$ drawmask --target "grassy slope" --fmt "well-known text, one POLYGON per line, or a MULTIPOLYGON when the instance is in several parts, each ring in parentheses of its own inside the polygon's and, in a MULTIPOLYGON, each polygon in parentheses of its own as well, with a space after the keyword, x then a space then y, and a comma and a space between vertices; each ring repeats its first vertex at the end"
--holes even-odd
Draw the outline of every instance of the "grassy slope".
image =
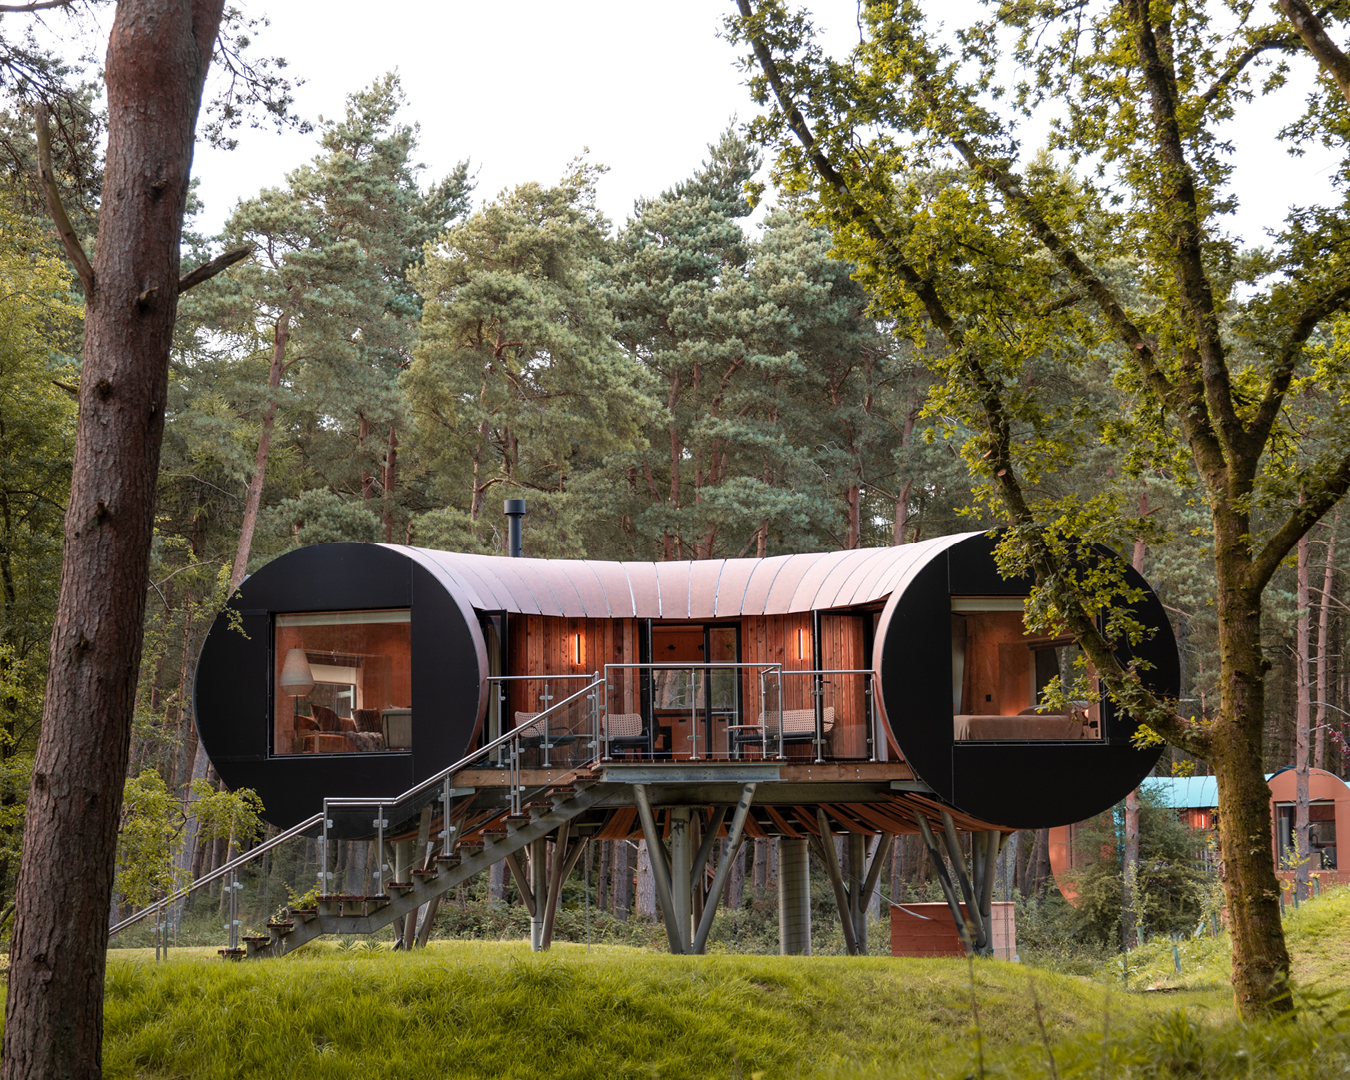
MULTIPOLYGON (((556 946, 548 956, 531 956, 520 943, 443 942, 413 955, 313 945, 285 961, 231 965, 201 962, 208 950, 157 966, 122 950, 109 964, 104 1075, 115 1077, 359 1077, 401 1075, 436 1077, 627 1077, 964 1076, 978 1070, 972 1047, 971 969, 961 961, 717 956, 681 959, 633 949, 556 946)), ((1233 1026, 1227 989, 1185 990, 1167 994, 1124 994, 1115 986, 988 961, 974 966, 976 993, 990 1071, 1022 1076, 1050 1075, 1029 987, 1034 983, 1059 1075, 1135 1076, 1166 1060, 1187 1075, 1272 1075, 1271 1055, 1298 1062, 1314 1024, 1294 1025, 1277 1036, 1233 1026), (1102 1025, 1114 1032, 1103 1056, 1102 1025)), ((1290 924, 1301 970, 1348 979, 1328 958, 1350 948, 1350 891, 1306 906, 1290 924)))
MULTIPOLYGON (((1314 990, 1350 990, 1350 887, 1329 890, 1317 899, 1285 913, 1285 926, 1296 984, 1314 990)), ((1139 988, 1223 989, 1230 984, 1231 956, 1227 934, 1215 938, 1203 937, 1178 943, 1182 971, 1178 975, 1171 941, 1156 941, 1130 953, 1129 985, 1139 988)), ((1119 961, 1115 962, 1113 976, 1120 979, 1119 961)))

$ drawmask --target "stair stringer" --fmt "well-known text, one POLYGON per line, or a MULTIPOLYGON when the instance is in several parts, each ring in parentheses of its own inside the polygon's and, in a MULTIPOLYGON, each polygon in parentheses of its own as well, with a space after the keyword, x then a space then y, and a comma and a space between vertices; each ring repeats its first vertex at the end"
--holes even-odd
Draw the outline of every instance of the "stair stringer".
POLYGON ((279 957, 324 934, 370 934, 446 892, 509 855, 521 850, 534 841, 546 837, 564 823, 573 819, 604 800, 620 785, 597 783, 577 793, 526 824, 512 830, 504 838, 484 846, 482 851, 463 859, 458 866, 442 867, 436 877, 417 883, 401 896, 393 897, 376 911, 360 916, 322 913, 296 918, 294 928, 282 936, 274 933, 272 943, 249 949, 249 956, 255 958, 279 957))

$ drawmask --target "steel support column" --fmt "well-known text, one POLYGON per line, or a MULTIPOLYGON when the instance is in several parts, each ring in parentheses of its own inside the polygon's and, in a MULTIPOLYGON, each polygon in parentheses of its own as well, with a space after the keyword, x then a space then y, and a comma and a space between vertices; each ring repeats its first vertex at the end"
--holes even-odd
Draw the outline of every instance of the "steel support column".
POLYGON ((670 847, 672 895, 676 929, 679 935, 683 952, 687 952, 691 941, 692 897, 691 878, 692 858, 690 828, 691 810, 687 807, 674 807, 669 810, 670 818, 670 847))
POLYGON ((847 835, 848 876, 847 880, 850 915, 858 954, 867 955, 867 908, 870 897, 864 896, 864 884, 866 871, 867 837, 863 834, 850 831, 847 835))
POLYGON ((786 836, 779 839, 779 864, 778 885, 781 955, 811 955, 810 894, 808 843, 806 837, 792 838, 786 836))
POLYGON ((529 844, 529 866, 531 891, 535 899, 534 909, 531 913, 531 950, 537 952, 543 949, 543 928, 548 889, 547 865, 547 839, 541 838, 533 841, 529 844))

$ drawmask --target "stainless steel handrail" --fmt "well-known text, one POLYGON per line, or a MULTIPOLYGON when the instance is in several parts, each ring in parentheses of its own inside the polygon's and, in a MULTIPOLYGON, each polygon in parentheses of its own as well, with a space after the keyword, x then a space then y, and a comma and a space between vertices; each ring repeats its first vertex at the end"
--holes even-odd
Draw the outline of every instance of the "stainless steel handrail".
POLYGON ((156 902, 112 926, 109 932, 110 936, 173 903, 185 898, 198 889, 231 873, 239 866, 256 858, 289 840, 320 824, 323 820, 323 814, 317 814, 238 856, 174 894, 156 902))
MULTIPOLYGON (((376 799, 324 799, 324 810, 229 861, 180 890, 144 908, 112 926, 109 932, 110 937, 173 903, 186 898, 197 890, 234 872, 237 868, 317 826, 322 829, 321 853, 326 855, 326 835, 329 822, 328 811, 330 807, 379 806, 383 821, 383 808, 403 802, 438 784, 446 783, 453 773, 461 770, 488 751, 519 737, 521 730, 514 729, 394 798, 376 799)), ((562 708, 603 682, 596 673, 587 687, 540 714, 536 721, 548 712, 562 708)), ((326 874, 326 859, 321 859, 321 876, 326 874)), ((383 861, 382 849, 377 856, 383 861)))

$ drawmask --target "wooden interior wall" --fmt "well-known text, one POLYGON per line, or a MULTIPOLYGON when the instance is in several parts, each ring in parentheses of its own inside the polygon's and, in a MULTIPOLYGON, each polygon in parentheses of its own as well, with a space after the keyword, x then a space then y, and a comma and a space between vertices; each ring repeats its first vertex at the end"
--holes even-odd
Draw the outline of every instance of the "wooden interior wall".
POLYGON ((1021 612, 970 612, 962 616, 966 624, 964 681, 961 713, 983 715, 1015 715, 1032 704, 1032 652, 1028 645, 1021 612))
MULTIPOLYGON (((748 616, 742 619, 742 660, 747 663, 779 663, 784 668, 782 709, 813 709, 813 679, 805 676, 792 677, 788 672, 814 670, 811 617, 810 612, 771 616, 748 616), (802 632, 802 658, 798 658, 798 631, 802 632)), ((866 758, 866 717, 863 676, 835 676, 826 688, 825 704, 836 706, 836 725, 827 747, 827 756, 838 758, 866 758)), ((822 615, 822 662, 826 670, 857 670, 868 666, 863 649, 865 615, 822 615)), ((747 724, 758 720, 759 673, 751 668, 745 676, 743 689, 747 724)), ((813 750, 809 743, 788 744, 785 752, 789 758, 810 758, 813 750)), ((768 706, 777 707, 770 689, 768 706)))

